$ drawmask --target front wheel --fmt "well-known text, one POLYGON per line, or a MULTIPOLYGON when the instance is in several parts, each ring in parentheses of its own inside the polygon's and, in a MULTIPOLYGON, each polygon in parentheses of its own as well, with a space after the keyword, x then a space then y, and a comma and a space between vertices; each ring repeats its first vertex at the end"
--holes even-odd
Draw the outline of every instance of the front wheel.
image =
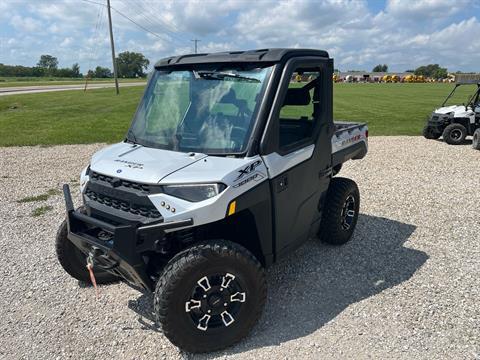
POLYGON ((480 128, 476 129, 473 135, 472 146, 474 149, 479 150, 480 150, 480 128))
POLYGON ((327 196, 322 214, 321 224, 318 236, 321 241, 334 245, 340 245, 345 243, 350 240, 356 225, 358 217, 360 202, 360 196, 358 187, 355 182, 349 179, 340 177, 332 179, 328 189, 327 196))
POLYGON ((425 138, 428 139, 436 139, 440 138, 441 134, 441 133, 436 131, 427 125, 428 126, 425 126, 422 133, 425 138))
MULTIPOLYGON (((61 224, 57 232, 55 246, 56 244, 56 252, 58 260, 63 269, 71 276, 79 281, 91 284, 91 282, 87 268, 86 255, 81 252, 67 237, 68 233, 66 220, 64 220, 61 224)), ((105 271, 94 268, 94 271, 97 284, 108 284, 119 280, 117 277, 105 271)))
POLYGON ((266 299, 266 283, 264 270, 260 263, 248 250, 237 244, 221 240, 212 240, 191 247, 175 255, 167 265, 157 284, 154 297, 154 308, 157 322, 165 335, 172 343, 181 349, 191 353, 208 352, 225 348, 237 342, 248 334, 260 316, 266 299))
POLYGON ((463 143, 467 135, 467 131, 465 127, 461 124, 455 123, 456 124, 451 124, 446 127, 443 133, 443 138, 446 143, 452 145, 459 145, 463 143))

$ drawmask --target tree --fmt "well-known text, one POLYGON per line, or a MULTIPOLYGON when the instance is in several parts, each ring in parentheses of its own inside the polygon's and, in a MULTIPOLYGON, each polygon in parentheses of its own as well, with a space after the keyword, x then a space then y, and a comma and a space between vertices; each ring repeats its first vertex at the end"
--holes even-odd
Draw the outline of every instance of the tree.
POLYGON ((133 78, 136 77, 141 77, 145 76, 145 69, 146 71, 150 62, 143 54, 134 52, 125 51, 125 52, 120 53, 116 59, 119 75, 121 77, 133 78))
POLYGON ((416 74, 414 75, 422 75, 426 77, 432 77, 430 78, 441 79, 446 78, 448 74, 448 70, 446 68, 442 68, 437 64, 429 64, 425 66, 421 66, 415 69, 414 73, 416 74))
POLYGON ((95 69, 94 73, 94 77, 97 78, 107 78, 112 77, 112 73, 110 69, 105 67, 97 66, 95 69))
POLYGON ((78 63, 74 63, 71 68, 72 73, 72 77, 80 77, 82 76, 80 72, 80 67, 78 63))
POLYGON ((51 70, 57 69, 58 65, 58 60, 57 58, 50 55, 41 55, 39 62, 37 64, 38 67, 46 69, 51 70))
POLYGON ((385 64, 381 65, 383 64, 379 64, 375 66, 372 70, 372 72, 388 72, 388 65, 385 64))
POLYGON ((80 72, 80 68, 78 64, 73 64, 71 68, 57 68, 55 63, 57 62, 55 58, 53 62, 49 63, 51 59, 43 58, 44 61, 39 62, 42 66, 29 67, 18 65, 8 65, 0 64, 0 76, 30 77, 41 77, 45 76, 66 77, 72 78, 73 77, 82 77, 82 74, 80 72))

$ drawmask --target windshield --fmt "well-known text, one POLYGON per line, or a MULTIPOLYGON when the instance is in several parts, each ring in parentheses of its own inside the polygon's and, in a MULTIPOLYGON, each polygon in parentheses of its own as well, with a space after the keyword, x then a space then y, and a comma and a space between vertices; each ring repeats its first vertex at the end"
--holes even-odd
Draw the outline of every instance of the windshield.
POLYGON ((466 85, 456 85, 452 91, 443 102, 442 106, 463 105, 461 104, 470 105, 474 99, 476 93, 477 87, 476 85, 464 84, 466 85), (473 92, 473 97, 472 95, 473 92))
POLYGON ((127 137, 128 140, 142 145, 177 151, 213 154, 230 154, 245 152, 256 114, 272 67, 245 69, 240 68, 200 69, 169 71, 155 71, 135 116, 127 137))

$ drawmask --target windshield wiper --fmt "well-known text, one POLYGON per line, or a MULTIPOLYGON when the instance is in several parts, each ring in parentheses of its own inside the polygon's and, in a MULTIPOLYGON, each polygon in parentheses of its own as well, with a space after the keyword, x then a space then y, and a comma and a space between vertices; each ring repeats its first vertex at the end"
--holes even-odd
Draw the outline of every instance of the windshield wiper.
POLYGON ((126 140, 131 143, 134 144, 138 144, 136 137, 132 129, 130 128, 128 131, 126 140), (132 138, 129 137, 131 136, 132 138))
POLYGON ((204 79, 213 79, 222 80, 226 78, 230 78, 237 79, 249 82, 253 82, 258 83, 261 81, 255 78, 247 77, 232 73, 221 72, 211 71, 194 71, 195 76, 198 78, 200 77, 204 79))

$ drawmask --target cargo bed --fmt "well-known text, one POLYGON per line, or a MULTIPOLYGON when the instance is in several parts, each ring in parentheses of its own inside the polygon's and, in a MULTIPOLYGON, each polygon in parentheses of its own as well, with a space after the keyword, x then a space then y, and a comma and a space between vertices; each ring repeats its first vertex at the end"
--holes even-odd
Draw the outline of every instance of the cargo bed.
POLYGON ((366 123, 361 123, 341 121, 335 121, 334 124, 335 129, 334 134, 332 137, 332 168, 350 159, 361 159, 366 155, 368 148, 368 128, 366 123))

